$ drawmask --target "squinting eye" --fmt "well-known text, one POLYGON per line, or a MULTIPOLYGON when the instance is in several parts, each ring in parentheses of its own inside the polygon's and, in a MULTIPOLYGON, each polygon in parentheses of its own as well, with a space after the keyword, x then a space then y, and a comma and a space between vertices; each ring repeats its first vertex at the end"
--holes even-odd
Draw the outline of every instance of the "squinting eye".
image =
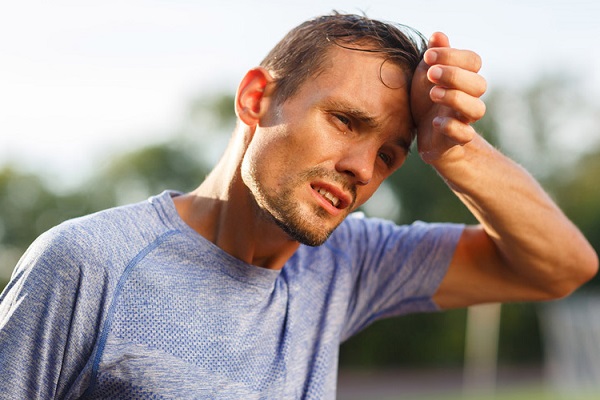
POLYGON ((391 165, 393 161, 391 157, 385 153, 381 152, 380 151, 379 156, 386 165, 391 165))
POLYGON ((334 114, 335 118, 336 118, 345 125, 348 126, 350 126, 350 119, 346 117, 343 115, 338 114, 334 114))

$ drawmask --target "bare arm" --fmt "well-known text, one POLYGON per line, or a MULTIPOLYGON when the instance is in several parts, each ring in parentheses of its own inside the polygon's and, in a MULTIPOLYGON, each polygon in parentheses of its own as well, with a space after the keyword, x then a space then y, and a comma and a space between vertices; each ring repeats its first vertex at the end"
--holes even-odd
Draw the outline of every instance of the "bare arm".
POLYGON ((478 73, 481 63, 476 53, 450 48, 445 34, 433 34, 425 60, 415 74, 412 92, 413 115, 418 126, 418 138, 419 152, 424 161, 431 164, 476 217, 481 225, 467 228, 461 238, 447 274, 435 296, 435 301, 443 308, 456 308, 484 302, 544 300, 566 296, 596 274, 598 266, 598 258, 591 246, 576 227, 570 222, 536 181, 521 167, 495 149, 474 131, 470 124, 483 116, 486 107, 479 98, 485 90, 486 83, 478 73))

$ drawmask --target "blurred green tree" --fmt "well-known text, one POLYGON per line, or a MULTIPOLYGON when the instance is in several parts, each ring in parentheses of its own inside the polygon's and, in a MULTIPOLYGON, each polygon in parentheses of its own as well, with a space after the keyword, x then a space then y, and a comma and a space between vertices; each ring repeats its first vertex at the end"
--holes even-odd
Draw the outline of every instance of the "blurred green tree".
POLYGON ((88 182, 84 191, 88 194, 88 200, 92 208, 98 209, 140 201, 166 189, 185 191, 193 190, 210 170, 203 162, 201 153, 197 154, 193 148, 187 146, 181 141, 174 141, 166 144, 152 144, 132 152, 120 155, 112 159, 110 163, 88 182))
MULTIPOLYGON (((597 253, 600 253, 600 147, 595 150, 590 152, 580 159, 576 165, 568 173, 563 175, 555 184, 556 188, 555 191, 557 200, 565 212, 582 231, 594 247, 597 253)), ((596 277, 592 284, 599 284, 599 277, 596 277)))
MULTIPOLYGON (((4 271, 4 280, 24 250, 39 234, 64 220, 116 205, 142 200, 165 189, 186 191, 195 188, 209 171, 227 142, 235 123, 232 94, 216 93, 194 99, 179 130, 175 130, 167 143, 150 143, 142 148, 110 158, 87 183, 71 193, 57 194, 37 176, 23 173, 9 167, 0 170, 0 271, 4 271)), ((486 94, 487 116, 475 125, 483 136, 532 170, 540 177, 568 214, 582 229, 598 250, 600 246, 600 211, 596 178, 600 172, 600 150, 592 151, 577 163, 577 148, 565 158, 564 131, 578 121, 577 128, 588 127, 588 137, 600 138, 594 121, 600 113, 587 102, 583 102, 576 86, 562 79, 543 78, 529 86, 520 89, 500 88, 486 94)), ((343 345, 340 356, 341 366, 458 365, 462 363, 465 330, 465 311, 459 310, 454 312, 414 315, 378 322, 343 345)), ((430 167, 424 164, 416 154, 412 154, 402 168, 392 176, 363 209, 366 214, 391 218, 399 223, 410 223, 415 220, 471 223, 475 221, 468 211, 430 167)), ((507 362, 536 361, 541 357, 534 305, 528 304, 504 306, 501 327, 500 357, 507 362)))
POLYGON ((79 192, 70 194, 59 195, 54 192, 37 176, 15 170, 9 166, 5 166, 0 172, 0 287, 4 287, 18 259, 33 240, 43 232, 65 220, 85 214, 93 211, 88 202, 85 195, 79 192))

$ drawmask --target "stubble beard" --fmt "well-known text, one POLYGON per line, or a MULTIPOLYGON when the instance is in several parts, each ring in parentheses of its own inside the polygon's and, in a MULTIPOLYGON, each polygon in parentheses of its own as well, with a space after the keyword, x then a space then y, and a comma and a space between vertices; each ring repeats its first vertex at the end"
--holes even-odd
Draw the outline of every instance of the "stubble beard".
MULTIPOLYGON (((317 177, 322 178, 328 176, 330 181, 339 181, 339 178, 333 178, 331 174, 321 168, 313 168, 300 174, 296 180, 287 184, 284 188, 274 195, 270 191, 266 190, 254 179, 252 191, 261 214, 270 219, 292 239, 308 246, 319 246, 323 244, 342 221, 342 219, 336 224, 332 226, 327 223, 330 214, 317 204, 310 206, 310 210, 304 209, 298 204, 294 190, 317 177)), ((355 199, 354 190, 351 190, 355 199)))

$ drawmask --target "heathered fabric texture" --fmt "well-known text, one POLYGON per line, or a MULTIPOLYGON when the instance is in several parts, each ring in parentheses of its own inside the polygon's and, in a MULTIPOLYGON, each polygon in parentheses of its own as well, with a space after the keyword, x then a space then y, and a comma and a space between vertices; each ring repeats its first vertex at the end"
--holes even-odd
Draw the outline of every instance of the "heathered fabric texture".
POLYGON ((347 218, 324 245, 316 248, 301 246, 281 271, 267 270, 242 263, 200 236, 179 218, 172 201, 173 192, 165 192, 142 203, 112 209, 61 224, 39 237, 16 267, 11 281, 0 297, 0 397, 14 399, 88 398, 96 399, 335 399, 339 343, 381 317, 438 309, 431 299, 443 276, 463 227, 458 225, 417 223, 410 226, 397 226, 381 220, 347 218))

